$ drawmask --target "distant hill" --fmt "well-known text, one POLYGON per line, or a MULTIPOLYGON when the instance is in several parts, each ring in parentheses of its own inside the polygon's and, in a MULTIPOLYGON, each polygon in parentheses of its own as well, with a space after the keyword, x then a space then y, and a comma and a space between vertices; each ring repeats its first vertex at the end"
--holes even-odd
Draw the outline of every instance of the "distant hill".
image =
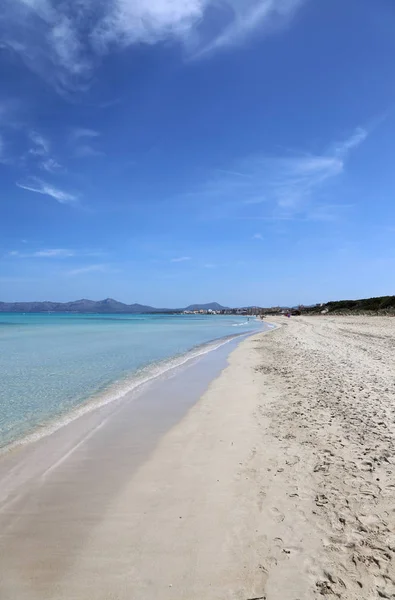
POLYGON ((202 309, 221 310, 225 308, 217 303, 213 303, 205 305, 192 305, 186 309, 162 309, 140 304, 134 304, 128 305, 110 298, 103 300, 95 301, 84 299, 63 303, 46 301, 44 302, 18 302, 12 303, 0 302, 0 312, 44 313, 44 312, 67 313, 97 313, 104 314, 125 313, 130 314, 147 313, 180 312, 183 310, 198 310, 202 309))
POLYGON ((64 303, 54 302, 24 302, 8 303, 0 302, 0 312, 22 312, 31 313, 54 312, 79 313, 133 313, 156 312, 159 310, 152 307, 138 304, 127 305, 110 298, 103 300, 95 301, 84 299, 64 303))
POLYGON ((222 310, 229 310, 229 308, 221 305, 215 302, 211 302, 213 303, 203 304, 194 304, 190 305, 183 310, 187 310, 190 311, 203 310, 215 310, 213 311, 222 310))

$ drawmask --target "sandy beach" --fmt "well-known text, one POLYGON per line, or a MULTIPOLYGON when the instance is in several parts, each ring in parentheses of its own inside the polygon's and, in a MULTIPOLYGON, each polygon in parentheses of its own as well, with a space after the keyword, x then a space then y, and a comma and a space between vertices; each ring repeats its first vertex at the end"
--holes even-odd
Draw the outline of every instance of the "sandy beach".
MULTIPOLYGON (((14 479, 20 481, 0 501, 0 599, 5 600, 232 600, 305 600, 325 596, 349 600, 395 598, 395 483, 393 459, 395 448, 395 319, 376 317, 301 317, 273 319, 279 329, 247 338, 231 353, 226 367, 196 402, 157 429, 155 442, 141 450, 144 434, 136 442, 122 408, 95 424, 91 434, 75 441, 58 454, 51 436, 28 452, 46 456, 47 466, 31 480, 22 474, 27 449, 0 458, 0 492, 14 479)), ((170 380, 168 394, 175 394, 170 380)))

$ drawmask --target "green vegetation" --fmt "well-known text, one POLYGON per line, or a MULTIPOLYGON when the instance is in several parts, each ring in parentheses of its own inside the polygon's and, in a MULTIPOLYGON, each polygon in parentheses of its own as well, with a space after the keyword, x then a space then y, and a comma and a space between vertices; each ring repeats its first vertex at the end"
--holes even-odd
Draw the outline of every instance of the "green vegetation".
POLYGON ((376 297, 367 299, 351 300, 331 301, 327 303, 306 307, 299 307, 300 312, 303 314, 319 314, 324 311, 333 314, 351 314, 374 313, 395 313, 395 296, 384 296, 382 297, 376 297))
POLYGON ((297 307, 282 307, 260 308, 254 308, 254 313, 263 317, 273 315, 285 314, 289 313, 291 316, 331 314, 336 315, 360 315, 364 314, 369 315, 383 315, 387 314, 395 316, 395 296, 384 296, 365 299, 332 301, 308 306, 301 305, 297 307))

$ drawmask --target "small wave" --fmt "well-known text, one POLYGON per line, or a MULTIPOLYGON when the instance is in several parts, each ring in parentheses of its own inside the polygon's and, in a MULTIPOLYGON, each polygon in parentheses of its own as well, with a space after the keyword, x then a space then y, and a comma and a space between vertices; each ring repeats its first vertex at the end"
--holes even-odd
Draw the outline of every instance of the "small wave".
POLYGON ((185 353, 148 366, 124 380, 116 382, 104 391, 91 396, 87 401, 51 422, 41 424, 35 430, 21 438, 15 440, 0 448, 0 455, 14 449, 37 441, 42 438, 46 437, 79 418, 95 410, 120 399, 145 384, 163 375, 173 369, 181 367, 190 361, 217 349, 233 340, 251 335, 254 331, 233 334, 195 347, 185 353))

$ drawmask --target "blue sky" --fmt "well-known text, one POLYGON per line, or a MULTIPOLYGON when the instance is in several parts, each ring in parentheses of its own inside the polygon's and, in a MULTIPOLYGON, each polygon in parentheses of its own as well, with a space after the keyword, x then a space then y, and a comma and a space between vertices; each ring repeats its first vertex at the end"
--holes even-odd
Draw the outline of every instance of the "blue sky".
POLYGON ((395 242, 395 3, 391 0, 148 0, 4 0, 0 9, 0 301, 96 299, 107 297, 162 306, 179 306, 194 302, 217 301, 228 305, 309 303, 334 299, 394 294, 395 242))

